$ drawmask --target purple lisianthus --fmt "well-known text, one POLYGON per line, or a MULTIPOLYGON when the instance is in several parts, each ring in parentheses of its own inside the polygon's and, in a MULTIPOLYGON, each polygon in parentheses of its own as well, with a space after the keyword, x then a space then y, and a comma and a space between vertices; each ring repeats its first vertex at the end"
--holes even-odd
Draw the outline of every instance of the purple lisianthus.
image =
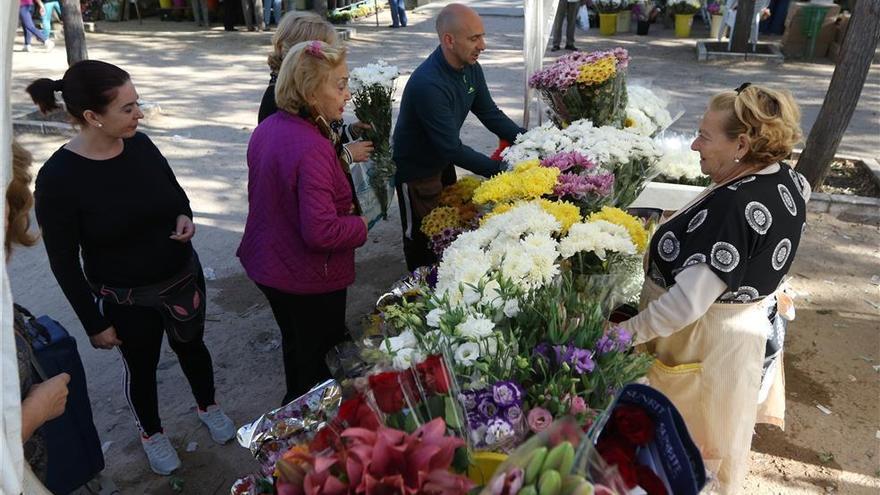
POLYGON ((616 339, 618 346, 618 351, 623 351, 630 347, 632 343, 633 335, 624 328, 620 326, 616 326, 612 331, 616 335, 616 339))
POLYGON ((603 335, 598 341, 596 345, 596 349, 599 354, 606 354, 615 350, 616 348, 616 341, 607 335, 603 335))
POLYGON ((569 152, 562 152, 545 159, 541 163, 542 167, 557 168, 563 172, 576 168, 587 171, 595 168, 595 164, 590 159, 579 152, 575 151, 569 152))
POLYGON ((493 394, 489 391, 480 392, 477 398, 476 410, 482 417, 488 420, 497 416, 498 411, 498 407, 493 398, 493 394))
POLYGON ((577 372, 581 374, 592 372, 595 368, 595 364, 592 358, 592 353, 586 349, 574 348, 571 359, 571 363, 577 372))
POLYGON ((493 385, 492 390, 493 401, 500 407, 506 407, 518 404, 520 404, 522 399, 522 391, 518 384, 512 381, 502 381, 493 385))
POLYGON ((523 418, 523 412, 520 406, 516 405, 512 405, 504 410, 503 413, 504 417, 513 425, 519 425, 523 418))
POLYGON ((533 351, 533 357, 541 357, 545 359, 545 360, 549 360, 550 356, 550 346, 546 343, 541 343, 536 346, 533 351))
POLYGON ((573 346, 565 345, 557 345, 552 347, 555 354, 556 365, 560 365, 564 363, 570 363, 575 349, 577 349, 573 346))
POLYGON ((467 390, 459 393, 459 400, 466 411, 472 411, 476 409, 477 403, 477 394, 475 391, 467 390))

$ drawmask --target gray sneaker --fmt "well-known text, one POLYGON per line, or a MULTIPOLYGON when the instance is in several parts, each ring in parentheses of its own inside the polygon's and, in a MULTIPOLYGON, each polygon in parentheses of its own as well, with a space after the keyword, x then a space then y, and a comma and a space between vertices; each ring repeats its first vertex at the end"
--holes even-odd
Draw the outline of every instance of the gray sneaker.
POLYGON ((164 434, 160 432, 146 438, 142 437, 142 444, 149 461, 150 467, 153 472, 162 475, 168 475, 180 467, 181 462, 175 450, 170 441, 164 434))
POLYGON ((218 405, 213 405, 208 407, 205 411, 198 410, 198 414, 199 418, 208 428, 214 441, 219 444, 224 444, 234 438, 236 433, 234 425, 231 419, 222 411, 218 405))

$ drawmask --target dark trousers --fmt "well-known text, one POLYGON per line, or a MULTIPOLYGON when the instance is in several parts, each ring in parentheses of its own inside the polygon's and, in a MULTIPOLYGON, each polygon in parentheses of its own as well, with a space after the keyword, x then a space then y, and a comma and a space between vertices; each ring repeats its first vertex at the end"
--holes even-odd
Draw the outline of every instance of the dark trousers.
POLYGON ((420 179, 396 185, 397 195, 401 218, 404 252, 408 270, 412 271, 421 266, 427 266, 437 262, 438 258, 431 248, 429 238, 421 232, 421 221, 430 211, 438 206, 441 193, 444 187, 454 184, 457 179, 454 165, 450 165, 440 173, 424 179, 420 179))
POLYGON ((283 361, 287 389, 282 404, 286 404, 304 394, 317 384, 332 377, 325 360, 328 352, 345 339, 347 332, 345 321, 347 289, 322 294, 302 295, 292 294, 259 284, 256 284, 268 300, 281 333, 283 361))
MULTIPOLYGON (((122 344, 119 348, 123 358, 124 370, 124 391, 138 426, 144 435, 150 436, 163 430, 159 414, 156 374, 161 352, 164 330, 162 317, 157 310, 145 307, 117 305, 104 300, 102 307, 104 316, 112 323, 122 344)), ((215 403, 215 395, 212 358, 200 334, 188 343, 178 342, 169 337, 169 345, 177 356, 181 367, 188 381, 197 404, 203 410, 215 403)), ((204 278, 199 281, 204 292, 204 278)))
POLYGON ((33 6, 20 6, 19 11, 19 17, 22 27, 24 33, 25 43, 26 46, 31 44, 31 36, 36 37, 40 42, 45 42, 46 38, 41 31, 37 30, 33 22, 32 16, 33 6))
POLYGON ((560 46, 561 41, 562 27, 563 19, 566 23, 566 46, 574 46, 575 32, 577 12, 580 4, 579 2, 569 2, 566 0, 559 0, 558 7, 556 12, 552 29, 553 38, 552 42, 553 46, 560 46))

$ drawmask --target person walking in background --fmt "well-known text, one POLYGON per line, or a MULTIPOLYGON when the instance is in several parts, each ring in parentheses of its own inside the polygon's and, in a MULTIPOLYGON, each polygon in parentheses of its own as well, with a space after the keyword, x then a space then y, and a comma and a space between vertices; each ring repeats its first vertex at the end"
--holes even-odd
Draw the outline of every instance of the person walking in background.
POLYGON ((234 425, 215 402, 214 376, 211 356, 203 340, 206 309, 204 276, 191 240, 195 233, 188 197, 177 181, 167 160, 147 136, 136 131, 142 115, 138 105, 138 94, 127 72, 111 64, 87 59, 70 66, 61 80, 37 79, 26 89, 43 113, 57 108, 55 93, 60 91, 68 113, 78 123, 79 133, 50 157, 38 174, 35 187, 36 213, 53 273, 96 349, 118 349, 124 361, 124 393, 132 410, 151 469, 166 476, 180 466, 180 459, 163 429, 160 419, 156 375, 165 332, 198 404, 197 414, 217 443, 226 443, 236 435, 234 425))
POLYGON ((577 13, 580 4, 580 0, 558 0, 558 5, 552 29, 552 34, 553 38, 551 51, 560 51, 563 20, 566 24, 566 41, 565 50, 578 51, 574 43, 577 13))
POLYGON ((266 28, 268 28, 270 24, 275 24, 276 26, 280 23, 282 15, 282 0, 263 0, 263 18, 266 28))
POLYGON ((210 20, 207 0, 192 0, 191 2, 194 20, 197 26, 202 26, 206 28, 210 28, 210 20))
POLYGON ((242 9, 246 26, 248 31, 263 31, 267 29, 264 22, 263 7, 263 0, 241 0, 242 9))
POLYGON ((300 396, 331 375, 325 359, 328 352, 345 339, 347 287, 355 281, 355 250, 367 240, 367 219, 357 215, 354 193, 347 171, 339 159, 339 137, 329 124, 340 119, 350 97, 345 48, 314 40, 295 45, 285 57, 279 71, 275 91, 278 110, 257 126, 250 139, 247 151, 248 175, 248 213, 243 237, 237 255, 248 276, 266 296, 281 332, 283 361, 286 383, 285 404, 300 396))
POLYGON ((220 0, 223 6, 223 14, 224 30, 228 32, 236 32, 237 30, 235 26, 237 17, 234 9, 239 8, 240 4, 237 0, 220 0))
POLYGON ((406 27, 408 23, 405 6, 405 0, 389 0, 390 9, 393 23, 388 27, 395 28, 406 27))
POLYGON ((45 15, 45 9, 41 0, 19 0, 20 5, 19 12, 19 18, 24 34, 24 51, 29 52, 33 50, 31 45, 32 37, 36 38, 43 43, 47 51, 51 51, 55 45, 54 41, 50 39, 37 29, 33 22, 33 18, 34 4, 36 3, 39 15, 41 16, 45 15))
POLYGON ((60 1, 56 0, 47 0, 43 2, 43 12, 41 16, 41 27, 43 32, 44 38, 48 40, 53 38, 53 33, 51 27, 53 12, 57 12, 60 19, 62 11, 61 8, 60 1))

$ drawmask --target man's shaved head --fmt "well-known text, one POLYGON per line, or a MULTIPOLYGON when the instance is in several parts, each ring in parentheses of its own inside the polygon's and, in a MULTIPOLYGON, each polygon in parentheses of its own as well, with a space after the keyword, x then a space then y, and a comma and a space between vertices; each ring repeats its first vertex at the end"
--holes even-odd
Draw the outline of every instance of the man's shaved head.
POLYGON ((449 64, 454 68, 459 69, 466 65, 475 65, 480 54, 485 48, 485 30, 482 20, 475 10, 462 4, 452 3, 442 9, 436 19, 436 29, 444 56, 449 64))
POLYGON ((439 37, 442 39, 443 35, 447 33, 454 34, 458 33, 465 21, 474 19, 480 16, 471 8, 462 4, 452 3, 443 8, 438 15, 435 24, 435 28, 439 37))

